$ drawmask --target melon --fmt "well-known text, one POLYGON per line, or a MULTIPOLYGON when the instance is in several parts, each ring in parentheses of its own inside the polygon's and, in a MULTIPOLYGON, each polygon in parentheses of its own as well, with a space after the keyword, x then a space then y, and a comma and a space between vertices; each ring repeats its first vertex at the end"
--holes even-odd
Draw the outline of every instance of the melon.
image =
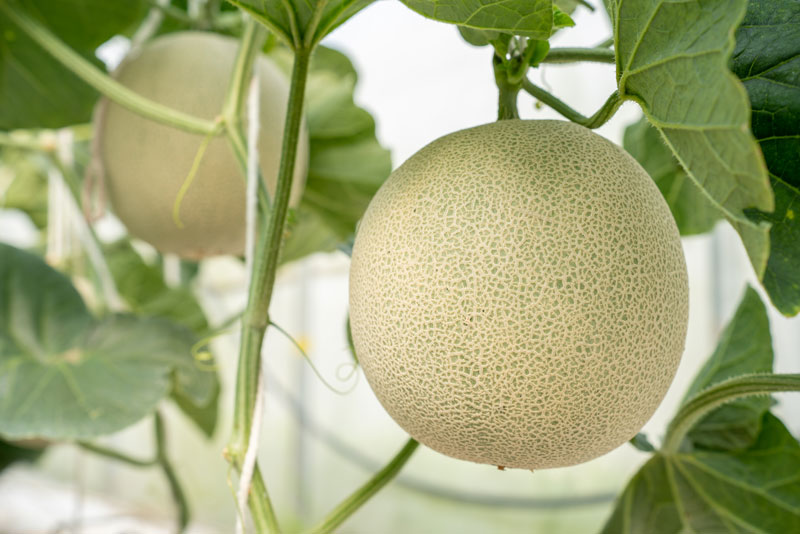
POLYGON ((370 386, 391 417, 417 441, 450 457, 505 467, 540 469, 578 464, 607 453, 635 435, 658 407, 674 376, 684 347, 688 316, 687 272, 678 230, 665 201, 647 173, 623 149, 580 125, 559 121, 506 120, 453 133, 430 143, 393 172, 372 200, 359 225, 353 249, 350 276, 350 320, 355 349, 370 386))
MULTIPOLYGON (((98 114, 97 133, 109 198, 114 211, 131 233, 161 251, 192 259, 224 254, 243 254, 245 239, 245 181, 228 141, 222 134, 211 141, 180 208, 180 228, 173 218, 173 205, 180 189, 187 177, 205 136, 183 131, 140 116, 113 102, 107 102, 106 112, 98 114)), ((213 120, 221 113, 239 44, 232 38, 204 32, 180 32, 157 38, 146 45, 136 57, 127 61, 113 74, 120 83, 149 99, 197 117, 213 120)), ((258 144, 261 171, 268 191, 275 192, 289 88, 287 77, 267 57, 259 56, 254 63, 254 71, 259 77, 260 128, 258 144)), ((290 202, 294 207, 299 203, 304 186, 308 157, 308 136, 305 128, 301 131, 290 202)))

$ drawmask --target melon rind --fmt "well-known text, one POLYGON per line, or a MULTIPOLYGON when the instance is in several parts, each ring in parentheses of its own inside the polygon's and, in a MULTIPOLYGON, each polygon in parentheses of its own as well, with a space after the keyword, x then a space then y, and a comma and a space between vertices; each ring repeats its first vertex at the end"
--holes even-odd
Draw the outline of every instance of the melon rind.
MULTIPOLYGON (((173 218, 173 205, 180 189, 187 177, 205 136, 185 132, 140 116, 113 102, 107 102, 107 108, 99 116, 98 130, 100 151, 109 197, 114 211, 133 235, 151 244, 160 251, 195 259, 224 254, 243 254, 245 239, 245 181, 228 141, 221 135, 211 141, 203 157, 198 171, 180 207, 180 219, 184 227, 179 229, 173 218)), ((237 53, 238 40, 207 32, 181 32, 160 37, 148 43, 135 58, 126 61, 114 75, 118 81, 133 91, 159 103, 200 118, 214 120, 221 112, 237 53)), ((259 56, 254 63, 254 71, 259 77, 260 128, 258 141, 259 165, 268 190, 272 195, 276 186, 289 85, 285 75, 266 56, 259 56)), ((308 135, 304 124, 301 131, 289 205, 298 206, 303 191, 308 164, 308 135)))
POLYGON ((676 224, 660 192, 640 165, 619 147, 587 129, 568 122, 507 120, 453 133, 430 143, 393 172, 372 200, 357 230, 350 273, 350 317, 353 341, 365 375, 380 402, 399 425, 422 444, 455 458, 507 467, 537 469, 576 465, 607 453, 635 435, 658 407, 674 376, 684 347, 688 316, 687 269, 676 224))

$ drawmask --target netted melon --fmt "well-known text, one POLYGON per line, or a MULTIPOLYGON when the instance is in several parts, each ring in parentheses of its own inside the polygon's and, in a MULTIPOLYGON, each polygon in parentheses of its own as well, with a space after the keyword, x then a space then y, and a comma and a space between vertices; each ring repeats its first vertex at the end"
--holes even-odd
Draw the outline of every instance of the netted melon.
POLYGON ((644 170, 618 146, 580 126, 568 122, 508 120, 460 131, 436 140, 415 154, 392 174, 373 199, 357 230, 350 274, 350 320, 357 355, 375 394, 394 420, 421 443, 455 458, 508 467, 535 469, 573 465, 600 456, 630 439, 654 413, 673 379, 684 346, 688 312, 687 273, 678 231, 662 195, 644 170))
MULTIPOLYGON (((100 114, 98 127, 99 143, 110 199, 115 212, 133 235, 148 242, 160 250, 195 259, 218 254, 242 254, 245 240, 245 183, 234 155, 226 139, 221 135, 210 142, 196 175, 181 205, 179 215, 183 229, 173 219, 173 205, 204 138, 142 117, 111 101, 104 113, 100 114)), ((147 44, 137 57, 125 63, 115 74, 117 80, 132 90, 157 102, 198 117, 213 120, 220 114, 239 45, 235 39, 204 32, 181 32, 158 38, 147 44)), ((256 59, 254 70, 260 80, 260 129, 258 145, 261 171, 268 190, 275 192, 289 85, 285 75, 268 59, 262 56, 256 59)), ((305 180, 308 156, 308 140, 305 128, 301 133, 290 204, 299 204, 305 180)))

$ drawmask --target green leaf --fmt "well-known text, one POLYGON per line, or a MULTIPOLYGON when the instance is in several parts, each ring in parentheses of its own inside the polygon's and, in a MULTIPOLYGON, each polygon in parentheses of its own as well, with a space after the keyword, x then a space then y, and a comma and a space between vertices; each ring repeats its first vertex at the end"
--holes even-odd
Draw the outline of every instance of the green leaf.
MULTIPOLYGON (((139 315, 146 315, 165 318, 187 327, 201 337, 209 335, 209 327, 203 311, 190 288, 185 286, 169 287, 165 284, 161 270, 157 265, 148 265, 133 248, 127 238, 104 246, 104 254, 120 293, 132 310, 139 315)), ((219 379, 212 359, 201 363, 192 358, 186 358, 177 364, 172 396, 179 408, 208 436, 212 434, 216 424, 219 379)), ((194 343, 194 338, 186 339, 190 346, 194 343)))
POLYGON ((272 31, 291 47, 304 42, 315 46, 320 40, 373 1, 367 0, 227 0, 232 4, 238 6, 272 31))
POLYGON ((164 281, 162 271, 159 266, 147 264, 133 248, 128 239, 122 239, 104 246, 104 254, 118 290, 132 311, 138 315, 147 315, 166 318, 185 326, 201 336, 208 334, 208 325, 203 311, 190 289, 186 286, 168 287, 164 281))
POLYGON ((800 445, 777 418, 767 412, 763 419, 757 442, 748 450, 735 453, 701 452, 668 456, 657 454, 643 466, 628 484, 603 530, 602 534, 667 534, 690 533, 716 534, 737 533, 783 534, 800 531, 800 445))
POLYGON ((690 177, 734 225, 742 236, 751 261, 759 278, 763 275, 767 260, 768 244, 767 224, 754 222, 745 215, 745 209, 754 208, 769 212, 774 209, 774 201, 763 158, 756 142, 749 130, 750 110, 747 94, 741 84, 725 66, 733 50, 733 33, 745 12, 746 0, 721 0, 670 2, 663 0, 643 0, 635 2, 608 0, 607 4, 614 26, 618 86, 621 97, 638 101, 650 123, 657 128, 690 177))
POLYGON ((752 109, 752 132, 759 142, 766 161, 775 198, 775 211, 771 214, 761 214, 764 219, 772 224, 769 235, 771 246, 764 276, 762 281, 775 307, 784 314, 790 316, 800 312, 800 202, 800 3, 792 0, 750 0, 744 20, 736 32, 736 46, 732 61, 732 70, 740 78, 748 93, 752 109))
POLYGON ((37 460, 45 450, 46 446, 45 442, 36 443, 32 442, 11 442, 0 439, 0 473, 12 464, 21 461, 26 461, 31 462, 37 460))
MULTIPOLYGON (((684 402, 703 390, 727 379, 745 374, 759 372, 771 372, 773 367, 773 352, 767 312, 757 292, 748 286, 733 318, 724 329, 716 349, 699 372, 684 397, 684 402)), ((770 397, 752 397, 735 401, 713 411, 695 425, 687 437, 694 446, 707 449, 728 450, 744 449, 752 445, 759 435, 762 418, 771 407, 770 397)))
POLYGON ((501 32, 543 40, 548 39, 554 30, 553 0, 503 0, 496 2, 483 2, 471 0, 402 0, 405 5, 424 16, 439 21, 456 24, 468 28, 501 32))
MULTIPOLYGON (((93 104, 97 97, 96 92, 50 56, 15 25, 3 17, 0 21, 0 99, 4 104, 0 108, 0 129, 31 128, 39 127, 56 128, 90 120, 93 104)), ((36 18, 68 45, 86 58, 100 65, 94 54, 95 48, 116 34, 126 31, 143 17, 146 11, 147 2, 143 0, 112 2, 105 0, 64 0, 57 2, 49 0, 25 0, 10 3, 9 9, 22 10, 36 18)))
POLYGON ((187 329, 159 319, 119 315, 97 321, 88 312, 83 301, 65 276, 52 269, 36 256, 0 243, 0 425, 1 433, 9 438, 83 439, 120 430, 150 413, 171 388, 173 371, 189 373, 193 337, 187 329))
POLYGON ((217 426, 219 406, 220 385, 218 380, 214 380, 210 396, 205 404, 199 404, 195 401, 177 391, 173 392, 172 398, 183 413, 208 437, 212 437, 217 426))
POLYGON ((642 166, 650 175, 658 187, 670 208, 681 235, 686 236, 704 233, 710 231, 721 216, 720 212, 694 182, 690 179, 670 150, 664 143, 658 131, 649 124, 645 117, 625 128, 623 146, 642 166))
POLYGON ((635 435, 630 441, 630 444, 640 451, 645 452, 652 452, 656 450, 645 434, 640 432, 635 435))

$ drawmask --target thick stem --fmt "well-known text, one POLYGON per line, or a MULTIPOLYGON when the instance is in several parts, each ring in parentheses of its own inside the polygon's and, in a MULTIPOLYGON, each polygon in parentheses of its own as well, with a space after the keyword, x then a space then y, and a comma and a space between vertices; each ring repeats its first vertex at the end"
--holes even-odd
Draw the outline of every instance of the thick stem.
MULTIPOLYGON (((247 305, 242 321, 241 340, 235 397, 233 432, 227 452, 237 469, 241 466, 247 447, 252 422, 261 362, 260 355, 264 335, 269 324, 269 307, 273 289, 292 185, 298 142, 303 116, 303 104, 311 50, 299 49, 295 51, 288 107, 285 120, 282 150, 276 190, 269 217, 261 226, 255 252, 247 305)), ((264 484, 256 468, 252 489, 253 499, 265 502, 260 508, 264 515, 253 515, 260 531, 277 530, 277 523, 264 484)))
POLYGON ((508 67, 500 57, 495 54, 493 57, 493 65, 496 84, 498 88, 498 120, 519 119, 519 115, 517 105, 518 95, 522 86, 521 83, 512 83, 509 79, 508 67))
POLYGON ((192 116, 163 105, 137 94, 110 77, 74 51, 39 23, 20 10, 15 10, 8 2, 0 2, 0 11, 46 51, 86 83, 116 103, 136 113, 160 123, 178 128, 189 132, 209 135, 214 129, 214 122, 192 116))
POLYGON ((535 98, 547 105, 560 114, 571 121, 591 129, 598 128, 607 122, 616 112, 624 100, 619 95, 618 91, 614 91, 599 110, 590 117, 586 117, 547 91, 533 84, 528 78, 523 80, 523 89, 535 98))
POLYGON ((164 424, 160 414, 156 412, 154 418, 154 422, 156 441, 156 461, 167 479, 173 499, 178 510, 178 525, 177 532, 182 533, 185 531, 190 519, 190 512, 188 503, 181 484, 168 457, 166 446, 166 440, 164 424))
POLYGON ((419 445, 413 438, 409 438, 407 443, 389 463, 349 497, 333 510, 329 514, 323 521, 310 531, 315 534, 326 534, 332 532, 399 473, 402 468, 410 458, 419 445))
POLYGON ((595 48, 554 48, 549 51, 547 55, 542 61, 544 63, 561 63, 584 62, 597 62, 614 64, 616 60, 615 52, 607 48, 601 47, 595 48))
POLYGON ((660 452, 667 454, 673 454, 678 452, 686 435, 699 420, 713 410, 726 403, 740 398, 789 391, 800 391, 800 374, 747 374, 717 384, 699 393, 682 406, 670 424, 660 452))

